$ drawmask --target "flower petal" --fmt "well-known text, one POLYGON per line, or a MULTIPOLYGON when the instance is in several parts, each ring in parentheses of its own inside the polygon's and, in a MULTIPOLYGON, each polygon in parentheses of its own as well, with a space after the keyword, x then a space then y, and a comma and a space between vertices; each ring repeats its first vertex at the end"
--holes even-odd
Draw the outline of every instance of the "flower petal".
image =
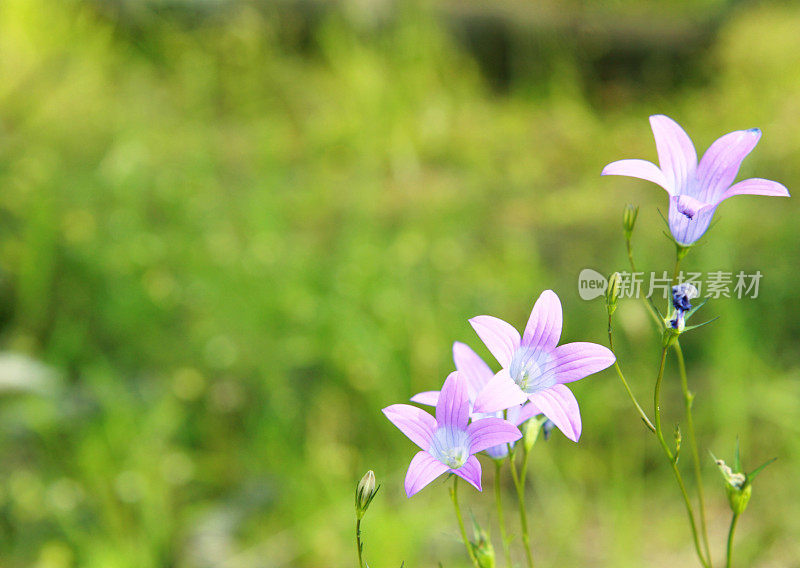
POLYGON ((668 216, 668 223, 673 237, 679 244, 687 246, 691 245, 703 236, 708 228, 716 210, 716 206, 707 206, 698 210, 691 219, 679 211, 676 197, 672 197, 670 201, 668 216))
POLYGON ((613 364, 615 360, 614 354, 606 347, 588 342, 575 342, 558 346, 554 351, 552 363, 554 372, 558 383, 566 383, 575 381, 602 370, 613 364))
POLYGON ((428 484, 447 471, 448 467, 425 451, 420 451, 415 455, 410 464, 405 479, 405 487, 406 493, 409 498, 415 494, 428 484))
POLYGON ((521 345, 536 347, 543 351, 550 351, 556 347, 561 335, 563 318, 561 302, 556 294, 551 290, 545 290, 536 301, 531 313, 524 332, 521 345))
POLYGON ((723 193, 730 187, 737 175, 741 164, 744 159, 756 146, 761 136, 760 130, 755 129, 736 131, 726 134, 715 141, 704 154, 697 169, 697 176, 698 188, 695 197, 707 203, 718 203, 722 198, 723 193))
POLYGON ((551 420, 564 434, 568 438, 576 443, 580 437, 582 428, 580 413, 577 401, 572 392, 565 385, 559 384, 549 389, 531 395, 531 401, 535 403, 545 416, 551 420))
POLYGON ((519 332, 506 322, 492 316, 481 315, 468 320, 480 338, 492 354, 503 367, 508 367, 514 352, 519 346, 521 340, 519 332))
POLYGON ((507 369, 503 369, 497 373, 476 398, 473 411, 475 412, 488 413, 496 412, 520 405, 526 401, 528 397, 512 379, 507 369))
POLYGON ((450 471, 468 482, 475 487, 478 491, 482 491, 481 484, 481 467, 480 463, 476 457, 472 454, 461 468, 450 471))
POLYGON ((402 404, 396 404, 387 407, 382 410, 386 417, 413 442, 418 445, 421 449, 426 450, 430 448, 433 434, 436 429, 436 421, 433 416, 421 409, 410 405, 402 404))
POLYGON ((436 408, 436 420, 438 427, 447 426, 456 428, 460 430, 466 430, 469 419, 470 409, 466 380, 457 371, 452 373, 447 377, 440 393, 436 408))
POLYGON ((656 144, 660 168, 666 181, 668 191, 672 194, 682 194, 694 178, 697 167, 697 155, 693 144, 690 138, 678 123, 664 115, 654 115, 649 118, 656 144))
POLYGON ((522 437, 520 430, 516 426, 501 418, 490 417, 477 420, 471 423, 467 429, 469 437, 470 449, 471 454, 477 453, 487 448, 501 444, 514 442, 522 437))
POLYGON ((790 195, 787 188, 783 185, 774 181, 758 178, 751 178, 736 183, 725 191, 720 198, 720 201, 724 200, 735 195, 743 195, 743 194, 768 196, 789 197, 790 195))
POLYGON ((646 180, 654 183, 665 189, 667 192, 671 193, 670 185, 660 168, 655 164, 646 160, 634 159, 626 159, 613 162, 607 165, 600 174, 603 175, 613 175, 633 177, 646 180))
POLYGON ((440 395, 440 391, 424 391, 417 394, 410 398, 410 401, 419 404, 430 406, 436 406, 440 395))
POLYGON ((464 343, 455 342, 453 346, 453 355, 456 368, 461 375, 467 380, 470 388, 470 398, 474 400, 475 397, 495 375, 490 368, 477 353, 464 343))
POLYGON ((513 424, 519 426, 531 418, 539 414, 542 414, 541 410, 532 402, 528 402, 522 406, 511 409, 509 409, 507 416, 507 420, 513 424))

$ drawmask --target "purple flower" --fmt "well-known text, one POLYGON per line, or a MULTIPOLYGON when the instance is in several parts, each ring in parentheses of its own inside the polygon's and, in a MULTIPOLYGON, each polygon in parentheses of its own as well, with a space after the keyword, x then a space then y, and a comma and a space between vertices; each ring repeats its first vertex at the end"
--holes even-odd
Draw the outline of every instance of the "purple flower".
POLYGON ((412 460, 405 479, 405 490, 409 498, 445 472, 452 472, 465 480, 481 491, 481 466, 474 454, 493 446, 513 442, 521 438, 519 429, 507 421, 493 417, 476 420, 469 424, 470 407, 466 380, 456 372, 447 377, 437 401, 435 418, 421 409, 410 405, 400 404, 393 405, 382 409, 387 418, 421 449, 412 460))
POLYGON ((618 175, 634 177, 650 181, 664 188, 670 196, 668 220, 671 232, 677 243, 684 246, 690 246, 705 233, 717 207, 724 200, 735 195, 745 194, 789 197, 787 187, 777 182, 758 178, 747 179, 732 185, 743 160, 755 147, 761 136, 760 130, 756 128, 731 132, 717 139, 708 149, 698 164, 696 152, 692 142, 683 129, 673 120, 663 115, 650 116, 650 121, 656 144, 660 167, 648 161, 636 159, 620 160, 607 165, 601 175, 618 175))
POLYGON ((564 383, 576 381, 610 366, 615 360, 613 353, 607 348, 593 343, 579 342, 557 346, 562 330, 562 308, 558 297, 552 290, 545 290, 536 302, 522 336, 508 323, 492 316, 478 316, 469 320, 476 332, 503 368, 484 388, 476 398, 475 409, 485 413, 503 409, 499 405, 494 393, 513 390, 520 392, 529 400, 571 440, 577 441, 581 433, 581 420, 577 400, 564 383))
MULTIPOLYGON (((517 427, 541 412, 531 403, 527 402, 527 397, 518 389, 513 386, 502 391, 483 392, 494 376, 489 366, 467 345, 456 341, 453 346, 453 356, 457 371, 460 375, 466 379, 470 408, 470 417, 474 420, 489 417, 503 418, 503 410, 508 409, 507 420, 517 427), (495 405, 503 408, 492 412, 484 412, 476 411, 474 407, 476 399, 479 393, 483 393, 482 400, 497 401, 495 405)), ((410 400, 417 403, 436 407, 440 393, 439 391, 425 391, 413 396, 410 400)), ((485 450, 490 457, 497 459, 503 459, 508 453, 508 444, 501 444, 485 450)))

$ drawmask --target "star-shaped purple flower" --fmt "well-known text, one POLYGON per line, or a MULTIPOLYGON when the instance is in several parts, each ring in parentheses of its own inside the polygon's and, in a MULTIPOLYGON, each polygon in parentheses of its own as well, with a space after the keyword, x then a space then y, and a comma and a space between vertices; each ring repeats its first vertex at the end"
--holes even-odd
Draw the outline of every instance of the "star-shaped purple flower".
POLYGON ((478 335, 504 369, 497 373, 476 398, 475 409, 487 413, 502 409, 497 392, 506 392, 513 389, 525 396, 570 439, 575 441, 579 439, 582 427, 579 409, 576 399, 565 383, 576 381, 610 366, 615 360, 613 353, 604 346, 586 342, 577 342, 558 346, 562 328, 562 310, 559 298, 552 290, 545 290, 536 302, 522 336, 511 325, 500 319, 485 315, 472 318, 470 322, 478 335))
MULTIPOLYGON (((453 346, 453 355, 457 372, 466 379, 470 408, 470 417, 474 420, 490 417, 504 418, 504 410, 507 410, 506 420, 518 427, 531 418, 541 413, 533 403, 527 401, 527 396, 514 385, 506 385, 505 389, 497 389, 490 392, 483 392, 486 387, 493 379, 494 374, 482 358, 467 345, 456 341, 453 346), (491 412, 481 412, 475 410, 475 401, 477 396, 482 393, 482 404, 489 404, 503 409, 491 412)), ((441 391, 426 391, 413 396, 410 400, 417 403, 432 406, 436 406, 441 391)), ((508 455, 508 444, 502 444, 485 449, 487 455, 495 459, 501 459, 508 455)))
POLYGON ((697 156, 693 143, 684 130, 673 120, 663 115, 650 116, 650 121, 656 144, 660 167, 648 161, 637 159, 620 160, 609 164, 604 168, 601 175, 617 175, 634 177, 653 182, 665 189, 670 197, 668 220, 671 232, 677 243, 687 247, 698 240, 706 231, 717 207, 724 200, 735 195, 745 194, 788 197, 789 193, 786 187, 777 182, 758 178, 749 178, 732 185, 743 160, 755 147, 761 136, 760 130, 756 128, 731 132, 717 139, 708 149, 698 164, 697 156))
POLYGON ((438 398, 435 418, 421 409, 410 405, 400 404, 393 405, 382 409, 387 418, 421 449, 412 460, 405 479, 405 489, 409 498, 445 472, 455 473, 481 491, 481 466, 474 454, 493 446, 514 442, 522 437, 518 427, 502 419, 490 417, 469 422, 470 406, 466 381, 456 372, 448 376, 438 398))

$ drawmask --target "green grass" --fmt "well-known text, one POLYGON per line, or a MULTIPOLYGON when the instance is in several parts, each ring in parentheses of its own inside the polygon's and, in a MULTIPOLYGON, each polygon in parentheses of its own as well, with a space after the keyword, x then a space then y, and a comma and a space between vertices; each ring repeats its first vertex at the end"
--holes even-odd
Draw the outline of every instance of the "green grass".
MULTIPOLYGON (((42 393, 4 392, 0 401, 0 563, 5 567, 80 567, 342 566, 354 564, 352 493, 364 470, 374 469, 382 488, 365 519, 367 561, 373 566, 467 566, 445 487, 440 483, 407 501, 401 483, 414 449, 380 414, 380 408, 439 385, 451 368, 451 342, 464 340, 488 357, 465 321, 486 312, 520 325, 543 288, 556 289, 565 305, 565 340, 605 341, 604 307, 577 297, 577 273, 586 266, 606 272, 626 267, 619 217, 628 200, 642 205, 634 246, 645 269, 670 270, 673 253, 656 210, 666 205, 662 190, 640 181, 598 176, 605 163, 624 157, 656 158, 646 116, 661 111, 681 121, 701 149, 727 131, 759 125, 765 135, 741 174, 782 180, 793 192, 800 182, 797 9, 771 7, 735 12, 698 64, 712 79, 705 83, 629 98, 613 84, 582 84, 569 53, 545 77, 517 77, 507 94, 493 92, 467 54, 425 13, 410 11, 378 31, 330 14, 307 30, 273 13, 243 6, 191 22, 161 14, 129 29, 80 4, 15 0, 0 6, 0 319, 3 350, 26 353, 58 371, 42 393)), ((737 534, 740 566, 789 566, 797 556, 800 379, 800 305, 795 301, 800 253, 796 201, 739 196, 720 207, 718 225, 684 263, 699 270, 762 270, 762 293, 758 300, 710 302, 704 311, 722 319, 685 339, 702 452, 730 459, 738 435, 746 467, 780 457, 759 479, 737 534)), ((661 455, 638 421, 612 371, 574 384, 584 417, 584 437, 576 446, 557 433, 532 454, 531 536, 541 566, 691 566, 692 552, 681 503, 661 455)), ((621 361, 638 395, 649 402, 659 348, 639 304, 623 302, 617 313, 621 361)), ((720 559, 729 517, 722 484, 710 458, 704 464, 714 550, 720 559)), ((675 365, 668 365, 665 425, 683 420, 675 365)), ((486 522, 492 510, 492 496, 463 491, 461 503, 486 522)))

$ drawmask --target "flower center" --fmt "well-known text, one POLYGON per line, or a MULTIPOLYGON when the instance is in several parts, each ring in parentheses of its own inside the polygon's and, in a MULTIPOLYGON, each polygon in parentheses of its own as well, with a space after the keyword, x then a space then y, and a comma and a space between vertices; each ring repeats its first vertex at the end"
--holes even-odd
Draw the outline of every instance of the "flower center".
POLYGON ((521 347, 515 351, 509 366, 509 374, 524 393, 530 394, 544 390, 554 385, 554 374, 547 369, 548 355, 532 347, 521 347))
POLYGON ((677 197, 676 207, 679 212, 691 220, 699 211, 706 204, 694 198, 687 195, 681 195, 677 197))
POLYGON ((450 427, 441 427, 434 433, 431 444, 430 454, 438 460, 452 469, 457 469, 463 466, 469 457, 469 439, 467 433, 464 431, 450 427))

